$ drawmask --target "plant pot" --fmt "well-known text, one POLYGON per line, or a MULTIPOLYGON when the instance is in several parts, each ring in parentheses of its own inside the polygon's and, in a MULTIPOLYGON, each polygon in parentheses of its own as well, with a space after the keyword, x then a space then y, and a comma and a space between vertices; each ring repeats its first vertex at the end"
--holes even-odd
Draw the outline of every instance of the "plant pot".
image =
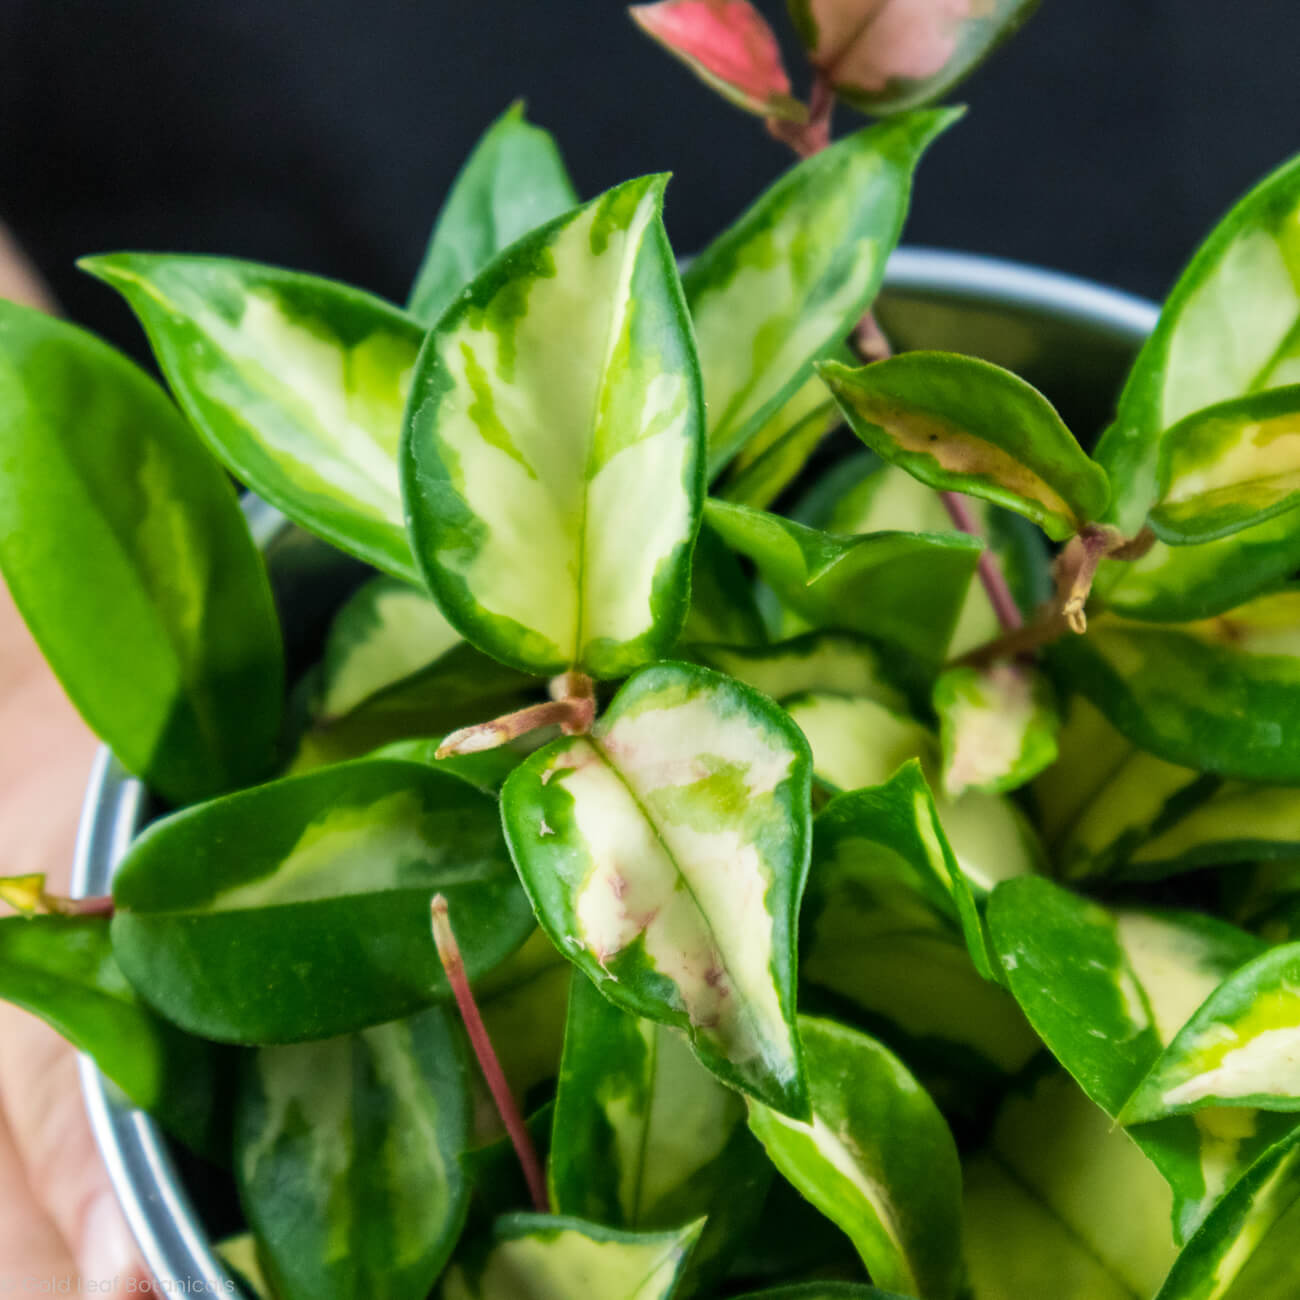
MULTIPOLYGON (((892 258, 876 316, 897 348, 929 347, 971 353, 1016 370, 1052 398, 1072 428, 1097 433, 1107 419, 1125 369, 1158 316, 1154 304, 1074 278, 992 258, 919 249, 902 249, 892 258)), ((209 1226, 195 1208, 166 1141, 149 1118, 125 1104, 88 1059, 82 1058, 82 1082, 91 1123, 121 1204, 150 1268, 164 1292, 180 1294, 232 1294, 233 1283, 211 1249, 209 1226)), ((291 527, 271 508, 250 498, 246 511, 256 539, 266 549, 282 618, 291 675, 310 661, 330 614, 364 570, 357 563, 291 527)), ((97 757, 87 790, 72 888, 77 895, 107 893, 116 865, 150 812, 148 794, 104 748, 97 757)))

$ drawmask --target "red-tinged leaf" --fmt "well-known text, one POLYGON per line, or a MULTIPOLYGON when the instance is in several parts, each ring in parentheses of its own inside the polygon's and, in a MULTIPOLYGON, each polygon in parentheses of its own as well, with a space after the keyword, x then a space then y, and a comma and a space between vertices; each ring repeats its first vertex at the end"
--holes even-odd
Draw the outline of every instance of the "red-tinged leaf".
POLYGON ((655 3, 630 6, 630 14, 643 30, 689 66, 694 73, 740 107, 758 115, 802 122, 807 118, 807 108, 792 97, 791 85, 774 32, 760 13, 746 0, 659 0, 655 3))

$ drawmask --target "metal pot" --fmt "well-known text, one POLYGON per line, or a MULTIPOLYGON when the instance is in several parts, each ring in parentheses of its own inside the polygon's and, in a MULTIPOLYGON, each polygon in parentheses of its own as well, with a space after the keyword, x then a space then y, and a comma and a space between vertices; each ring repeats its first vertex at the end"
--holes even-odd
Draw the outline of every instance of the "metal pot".
MULTIPOLYGON (((1052 398, 1071 427, 1087 437, 1103 427, 1130 359, 1155 323, 1158 309, 1151 302, 1069 276, 982 256, 906 247, 892 257, 876 316, 897 348, 929 347, 975 354, 1017 371, 1052 398)), ((150 1118, 127 1104, 87 1058, 81 1058, 81 1077, 90 1121, 126 1217, 160 1286, 170 1294, 234 1294, 234 1282, 213 1252, 209 1234, 177 1172, 167 1141, 150 1118)), ((309 659, 333 607, 358 578, 358 565, 290 526, 271 507, 250 498, 246 509, 255 537, 266 550, 285 628, 291 671, 309 659)), ((90 775, 77 849, 72 892, 82 896, 107 893, 117 864, 148 816, 148 794, 103 748, 90 775)))

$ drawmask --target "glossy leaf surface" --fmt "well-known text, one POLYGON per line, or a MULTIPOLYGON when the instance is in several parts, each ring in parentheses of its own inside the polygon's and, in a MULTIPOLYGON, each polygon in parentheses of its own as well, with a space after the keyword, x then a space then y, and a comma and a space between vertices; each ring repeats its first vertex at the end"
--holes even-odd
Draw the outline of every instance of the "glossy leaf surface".
POLYGON ((563 738, 526 759, 506 783, 501 808, 509 845, 538 917, 554 943, 612 1000, 634 1014, 687 1030, 699 1059, 726 1082, 793 1114, 806 1113, 806 1095, 794 1026, 794 930, 808 862, 810 766, 805 740, 780 709, 747 687, 704 669, 669 662, 640 671, 621 689, 589 736, 563 738))
POLYGON ((1292 510, 1300 501, 1300 386, 1292 385, 1214 406, 1185 418, 1163 435, 1158 472, 1161 494, 1149 520, 1161 540, 1178 545, 1205 543, 1230 535, 1292 510))
POLYGON ((617 677, 664 653, 675 641, 686 613, 690 562, 702 496, 702 414, 698 370, 676 270, 659 215, 666 178, 653 176, 629 182, 527 236, 480 274, 434 330, 419 360, 402 449, 404 488, 414 549, 428 585, 448 619, 477 647, 515 667, 544 674, 576 669, 597 677, 617 677))
POLYGON ((429 901, 436 891, 446 894, 471 979, 492 968, 522 942, 534 923, 501 840, 495 801, 453 778, 414 763, 374 760, 337 766, 261 786, 177 813, 151 826, 130 848, 115 879, 114 952, 135 988, 170 1019, 210 1038, 244 1042, 288 1042, 337 1034, 401 1016, 448 995, 448 985, 429 937, 429 901))
POLYGON ((984 5, 971 0, 788 0, 788 7, 813 62, 845 101, 873 114, 893 112, 941 98, 1023 22, 1036 6, 1036 0, 992 0, 984 5))
POLYGON ((447 1011, 435 1009, 349 1036, 296 1045, 260 1048, 250 1059, 241 1094, 236 1131, 236 1166, 242 1205, 263 1246, 277 1292, 284 1300, 359 1299, 423 1300, 457 1242, 470 1192, 459 1161, 468 1139, 470 1112, 463 1048, 447 1011))
POLYGON ((935 682, 934 707, 939 717, 943 759, 943 786, 948 795, 955 798, 969 788, 994 793, 1018 788, 1056 760, 1058 719, 1050 688, 1036 672, 1004 661, 984 669, 957 668, 947 671, 935 682))
POLYGON ((680 1031, 629 1015, 600 995, 587 978, 574 976, 548 1163, 552 1210, 623 1229, 660 1230, 708 1216, 689 1268, 695 1286, 716 1275, 736 1237, 755 1220, 770 1178, 770 1167, 747 1128, 745 1101, 699 1065, 680 1031))
POLYGON ((433 326, 454 298, 492 258, 529 231, 577 205, 578 200, 552 135, 525 119, 523 103, 517 102, 492 124, 477 143, 455 181, 439 215, 409 298, 408 311, 426 326, 433 326))
POLYGON ((1300 1053, 1300 999, 1295 994, 1300 981, 1300 944, 1288 944, 1268 951, 1240 968, 1216 988, 1180 1029, 1125 1106, 1121 1119, 1126 1123, 1138 1123, 1210 1105, 1249 1106, 1281 1111, 1300 1110, 1300 1075, 1296 1063, 1300 1053))
POLYGON ((1291 160, 1243 197, 1204 241, 1166 301, 1156 327, 1135 362, 1121 399, 1116 420, 1097 447, 1097 458, 1110 474, 1114 490, 1107 518, 1131 536, 1136 534, 1157 497, 1161 434, 1187 416, 1208 406, 1294 381, 1300 371, 1300 290, 1295 269, 1300 263, 1295 217, 1300 208, 1300 160, 1291 160))
POLYGON ((751 1102, 749 1122, 775 1164, 802 1194, 849 1235, 873 1279, 885 1286, 930 1300, 956 1296, 960 1275, 960 1172, 952 1136, 933 1102, 899 1062, 871 1038, 830 1021, 800 1017, 800 1030, 807 1060, 813 1109, 811 1122, 800 1122, 751 1102))
POLYGON ((936 489, 957 491, 981 497, 1026 516, 1060 542, 1103 512, 1110 492, 1105 472, 1088 458, 1045 397, 1013 373, 975 358, 936 352, 909 352, 856 370, 835 362, 822 363, 817 370, 833 393, 851 428, 874 452, 936 489))
POLYGON ((807 117, 806 108, 794 99, 775 35, 764 17, 746 0, 659 0, 655 3, 630 5, 629 12, 640 27, 692 70, 700 78, 739 107, 762 116, 801 121, 807 117))
POLYGON ((604 1300, 669 1300, 678 1289, 689 1255, 703 1225, 697 1222, 660 1233, 627 1233, 573 1218, 550 1215, 516 1214, 498 1218, 488 1241, 463 1254, 448 1271, 439 1294, 443 1300, 563 1300, 578 1296, 600 1297, 604 1300))
POLYGON ((46 917, 0 919, 0 997, 45 1021, 78 1050, 86 1053, 132 1102, 152 1114, 188 1144, 215 1159, 224 1159, 213 1118, 214 1059, 212 1045, 183 1033, 143 1005, 113 958, 107 917, 46 917))
POLYGON ((966 535, 894 532, 852 537, 821 532, 776 515, 712 499, 705 505, 708 522, 732 547, 753 559, 763 576, 792 609, 818 624, 861 633, 891 643, 931 663, 941 658, 952 633, 978 559, 980 543, 966 535))
POLYGON ((1300 593, 1263 597, 1217 619, 1170 628, 1110 618, 1092 620, 1087 636, 1063 639, 1050 652, 1075 686, 1132 742, 1171 763, 1246 780, 1300 782, 1300 622, 1300 593))
POLYGON ((233 259, 126 253, 83 259, 80 265, 121 292, 142 322, 162 370, 185 413, 211 449, 233 474, 303 527, 377 567, 410 582, 419 581, 405 533, 397 465, 403 410, 423 330, 417 321, 378 298, 336 282, 233 259))
POLYGON ((170 800, 184 802, 263 777, 270 766, 280 718, 283 672, 279 626, 265 571, 228 482, 160 389, 125 358, 88 334, 39 312, 0 300, 0 571, 46 658, 79 711, 127 767, 170 800))
POLYGON ((809 378, 813 361, 847 337, 880 288, 886 260, 898 241, 909 198, 912 173, 927 145, 959 115, 952 110, 917 113, 852 134, 794 167, 691 263, 683 278, 694 324, 708 405, 709 472, 716 473, 809 378))

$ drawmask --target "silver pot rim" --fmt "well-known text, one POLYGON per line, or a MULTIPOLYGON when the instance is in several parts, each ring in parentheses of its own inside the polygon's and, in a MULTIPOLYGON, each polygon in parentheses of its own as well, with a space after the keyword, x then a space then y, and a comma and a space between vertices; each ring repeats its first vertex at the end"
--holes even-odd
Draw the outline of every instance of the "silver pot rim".
MULTIPOLYGON (((156 1283, 169 1293, 200 1295, 237 1295, 236 1283, 217 1255, 180 1179, 162 1133, 152 1119, 130 1105, 87 1056, 79 1061, 82 1088, 91 1127, 125 1216, 156 1283)), ((884 281, 884 291, 929 294, 1083 324, 1135 349, 1153 329, 1160 310, 1151 301, 1071 275, 989 256, 921 247, 903 247, 891 256, 884 281)), ((142 824, 146 803, 144 786, 129 775, 106 747, 100 748, 90 773, 77 841, 72 887, 75 897, 109 892, 113 873, 142 824)), ((277 511, 256 498, 246 498, 245 510, 256 542, 264 547, 286 521, 277 511)))

